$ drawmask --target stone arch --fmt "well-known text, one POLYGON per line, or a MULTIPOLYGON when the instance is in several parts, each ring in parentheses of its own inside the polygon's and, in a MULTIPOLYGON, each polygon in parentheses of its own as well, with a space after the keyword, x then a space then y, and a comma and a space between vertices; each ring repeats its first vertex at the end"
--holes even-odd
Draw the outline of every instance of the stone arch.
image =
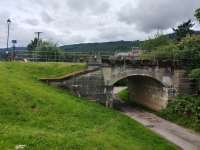
POLYGON ((128 80, 128 84, 129 96, 130 100, 132 100, 137 103, 141 104, 153 110, 154 110, 158 111, 167 106, 168 98, 168 91, 169 85, 168 85, 161 80, 157 78, 147 75, 141 74, 143 75, 137 74, 131 74, 123 77, 122 76, 114 81, 113 80, 113 85, 117 82, 123 79, 127 78, 128 80))

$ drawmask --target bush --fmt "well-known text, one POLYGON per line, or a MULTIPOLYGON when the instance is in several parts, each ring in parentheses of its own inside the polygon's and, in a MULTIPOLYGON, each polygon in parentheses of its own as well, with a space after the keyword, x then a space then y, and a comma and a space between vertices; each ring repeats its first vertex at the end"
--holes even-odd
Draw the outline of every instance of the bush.
POLYGON ((161 111, 160 114, 163 117, 167 119, 178 123, 179 124, 192 128, 196 130, 200 131, 200 97, 184 96, 180 96, 173 100, 168 104, 167 108, 161 111))
POLYGON ((158 47, 167 45, 171 43, 172 43, 172 39, 171 41, 167 36, 165 36, 159 33, 158 33, 152 38, 150 38, 142 43, 141 46, 142 49, 145 50, 152 51, 158 48, 158 47))
POLYGON ((61 57, 62 55, 63 57, 63 50, 60 48, 56 46, 58 45, 48 42, 42 41, 39 46, 35 48, 36 49, 32 51, 33 54, 37 56, 40 61, 48 60, 51 61, 55 61, 61 57))
POLYGON ((195 35, 193 36, 187 36, 186 38, 182 39, 182 40, 178 45, 179 49, 179 53, 178 55, 179 59, 189 60, 191 63, 190 67, 188 68, 192 69, 199 68, 200 66, 200 37, 199 35, 195 35))
POLYGON ((174 42, 173 42, 162 36, 152 39, 145 41, 142 47, 143 48, 147 48, 148 51, 145 51, 145 53, 141 55, 141 58, 143 59, 147 59, 154 60, 152 59, 160 60, 158 59, 164 60, 162 59, 173 60, 175 57, 175 59, 188 60, 191 62, 191 67, 189 68, 195 68, 200 67, 200 36, 198 35, 194 35, 192 36, 188 36, 184 38, 177 44, 174 42))
POLYGON ((193 69, 190 74, 189 77, 195 80, 197 84, 199 91, 200 89, 200 68, 196 69, 193 69))
POLYGON ((165 45, 158 47, 152 51, 144 53, 141 55, 141 59, 156 60, 164 60, 162 59, 168 60, 172 60, 178 56, 178 48, 175 44, 171 43, 172 44, 165 45))

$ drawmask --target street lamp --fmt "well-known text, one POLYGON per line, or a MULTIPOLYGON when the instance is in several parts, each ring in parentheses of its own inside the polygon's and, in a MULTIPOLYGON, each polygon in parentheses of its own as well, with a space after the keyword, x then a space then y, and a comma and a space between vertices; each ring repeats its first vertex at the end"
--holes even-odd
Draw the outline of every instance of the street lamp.
POLYGON ((11 20, 9 18, 7 21, 8 28, 7 35, 7 50, 8 52, 9 44, 9 40, 10 32, 10 28, 11 20))

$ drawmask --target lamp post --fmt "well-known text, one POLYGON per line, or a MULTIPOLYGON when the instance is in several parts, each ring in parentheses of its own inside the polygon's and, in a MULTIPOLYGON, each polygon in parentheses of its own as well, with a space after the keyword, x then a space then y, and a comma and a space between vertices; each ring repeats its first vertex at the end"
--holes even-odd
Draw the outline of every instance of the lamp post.
POLYGON ((9 44, 9 40, 10 32, 10 28, 11 20, 9 18, 7 21, 8 28, 7 35, 7 50, 8 52, 9 44))

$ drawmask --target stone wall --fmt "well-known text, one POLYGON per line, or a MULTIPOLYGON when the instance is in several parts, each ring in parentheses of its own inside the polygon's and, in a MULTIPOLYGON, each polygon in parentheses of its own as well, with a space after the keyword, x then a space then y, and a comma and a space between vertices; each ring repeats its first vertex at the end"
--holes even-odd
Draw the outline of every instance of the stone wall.
POLYGON ((104 83, 104 79, 101 68, 100 70, 99 70, 85 74, 66 80, 61 81, 57 81, 51 82, 51 84, 67 89, 71 91, 77 96, 86 98, 91 100, 95 100, 101 103, 106 103, 106 99, 110 99, 111 95, 110 96, 111 90, 111 89, 106 87, 104 83))
POLYGON ((173 84, 174 86, 177 91, 177 95, 182 95, 195 94, 194 92, 196 91, 193 81, 190 79, 189 78, 187 74, 186 70, 176 70, 174 71, 173 84))
POLYGON ((166 107, 168 100, 168 88, 166 88, 160 83, 154 79, 148 77, 138 76, 133 76, 135 77, 130 77, 128 78, 128 82, 129 98, 130 100, 154 110, 158 111, 166 107))

